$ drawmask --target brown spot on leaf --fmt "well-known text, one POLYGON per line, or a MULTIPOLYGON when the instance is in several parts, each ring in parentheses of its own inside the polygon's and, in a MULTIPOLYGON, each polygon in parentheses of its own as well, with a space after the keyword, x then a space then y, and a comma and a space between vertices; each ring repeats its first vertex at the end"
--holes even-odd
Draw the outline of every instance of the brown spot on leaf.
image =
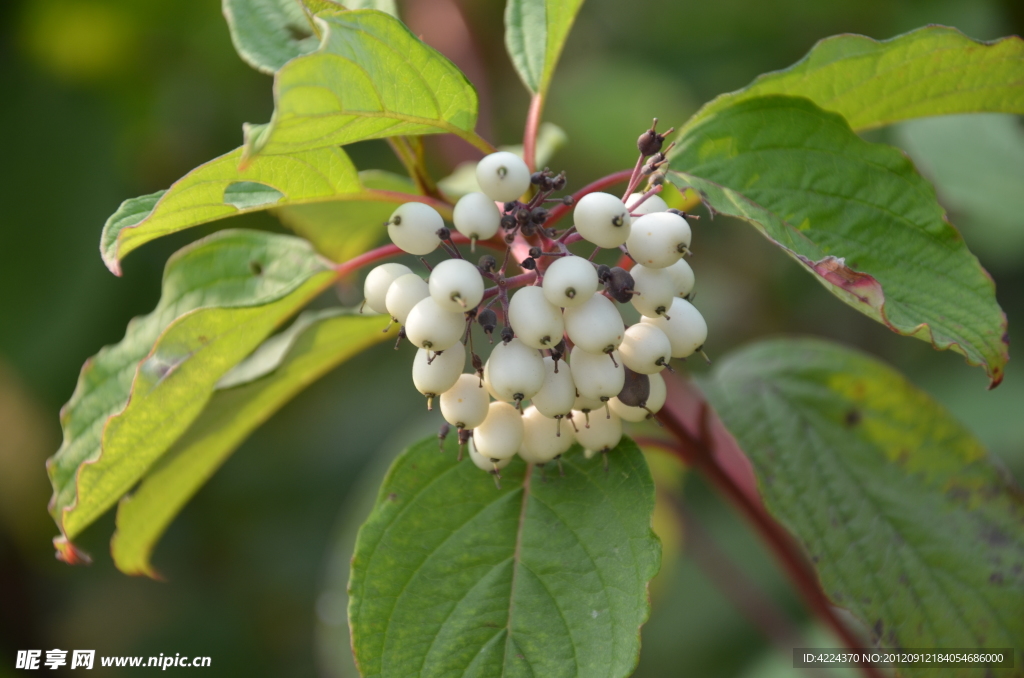
POLYGON ((861 412, 857 408, 851 408, 844 416, 844 425, 850 428, 858 425, 861 422, 862 418, 861 412))
POLYGON ((829 255, 815 263, 808 258, 801 255, 797 255, 801 261, 811 268, 814 272, 832 284, 837 286, 854 295, 862 302, 877 308, 881 308, 884 298, 881 286, 873 276, 856 271, 847 266, 844 258, 829 255))
POLYGON ((388 495, 388 500, 394 502, 398 500, 398 495, 393 492, 388 495))
POLYGON ((998 572, 993 572, 988 579, 990 583, 998 586, 1004 583, 1004 577, 1002 573, 998 572))

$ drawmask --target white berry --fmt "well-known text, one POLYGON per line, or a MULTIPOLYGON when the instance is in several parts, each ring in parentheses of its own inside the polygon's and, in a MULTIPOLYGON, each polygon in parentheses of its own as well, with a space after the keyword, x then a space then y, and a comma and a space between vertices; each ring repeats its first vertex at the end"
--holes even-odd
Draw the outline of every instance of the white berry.
POLYGON ((606 401, 615 396, 622 390, 625 380, 625 373, 618 350, 609 354, 588 352, 576 345, 570 353, 570 368, 578 393, 585 398, 606 401))
POLYGON ((581 412, 585 414, 602 410, 606 407, 606 403, 596 398, 588 398, 578 394, 574 401, 572 409, 577 412, 581 412))
POLYGON ((512 153, 503 151, 490 154, 482 159, 477 165, 476 174, 478 184, 483 192, 494 201, 501 202, 511 202, 516 200, 526 192, 530 185, 530 172, 525 162, 518 156, 512 153))
POLYGON ((468 446, 469 456, 473 463, 480 469, 492 473, 504 468, 512 461, 512 457, 496 460, 489 459, 480 454, 475 445, 474 440, 471 436, 468 446))
POLYGON ((488 412, 489 399, 486 389, 481 387, 478 375, 474 374, 461 374, 451 388, 443 392, 440 397, 440 407, 442 415, 447 422, 453 426, 464 429, 472 429, 480 425, 484 420, 488 412))
POLYGON ((498 460, 512 458, 520 448, 523 438, 523 429, 522 414, 514 407, 507 402, 491 402, 484 422, 474 429, 473 436, 477 451, 486 458, 498 460))
POLYGON ((524 411, 522 418, 524 429, 523 441, 518 453, 526 462, 536 464, 544 464, 565 453, 570 449, 574 441, 572 427, 557 420, 544 416, 536 407, 532 406, 524 411))
POLYGON ((632 193, 626 201, 630 209, 631 214, 645 215, 656 212, 663 212, 669 209, 668 204, 658 195, 652 195, 637 207, 634 207, 643 195, 643 193, 632 193))
POLYGON ((646 404, 647 409, 625 405, 616 397, 609 402, 610 409, 623 420, 631 422, 640 422, 649 418, 652 413, 657 413, 665 404, 667 393, 664 379, 661 374, 650 374, 649 379, 650 389, 646 404))
POLYGON ((393 212, 388 222, 388 233, 393 243, 405 252, 420 256, 428 254, 434 250, 441 241, 436 232, 445 226, 443 220, 437 211, 428 205, 417 202, 410 202, 402 205, 393 212))
POLYGON ((575 434, 576 439, 589 453, 588 458, 597 452, 607 451, 617 446, 622 436, 622 425, 620 417, 613 413, 608 413, 604 416, 597 414, 591 415, 589 427, 579 427, 575 434))
POLYGON ((695 282, 695 278, 693 270, 685 259, 681 259, 667 268, 662 269, 670 275, 673 281, 676 296, 682 297, 686 297, 692 292, 695 282))
POLYGON ((412 273, 411 269, 401 264, 395 263, 385 263, 376 267, 369 272, 364 282, 364 297, 366 301, 366 306, 376 313, 388 313, 385 302, 387 293, 392 282, 399 277, 412 273))
POLYGON ((664 269, 646 267, 638 264, 631 269, 630 273, 634 280, 633 289, 637 294, 633 295, 630 301, 636 310, 646 317, 657 317, 666 313, 676 296, 676 285, 671 274, 664 269))
POLYGON ((416 304, 409 312, 405 325, 406 336, 415 346, 436 351, 443 351, 455 345, 463 335, 466 326, 464 314, 448 311, 440 307, 432 297, 428 296, 416 304))
POLYGON ((549 349, 561 341, 564 331, 564 326, 561 309, 551 304, 546 298, 542 289, 536 286, 528 286, 517 291, 510 299, 508 312, 510 324, 516 335, 527 346, 537 349, 549 349))
POLYGON ((411 310, 416 304, 429 296, 428 284, 418 274, 410 273, 396 278, 390 285, 385 298, 385 308, 395 321, 404 325, 411 310))
POLYGON ((428 280, 430 295, 440 307, 449 311, 462 313, 477 306, 481 302, 484 292, 484 283, 478 267, 464 259, 448 259, 437 264, 431 272, 428 280))
POLYGON ((490 397, 500 401, 509 402, 513 401, 511 397, 503 397, 495 390, 490 378, 490 360, 488 359, 484 364, 482 380, 486 391, 490 397))
POLYGON ((590 242, 603 248, 616 248, 625 243, 630 233, 631 218, 625 206, 619 198, 607 193, 595 192, 586 195, 577 202, 574 211, 574 225, 582 237, 590 242))
POLYGON ((418 350, 413 363, 412 374, 414 386, 419 392, 428 397, 428 408, 433 398, 441 395, 454 386, 463 370, 465 363, 465 346, 458 341, 455 345, 439 353, 422 349, 418 350))
POLYGON ((485 369, 490 386, 499 401, 520 401, 531 398, 541 390, 545 380, 544 362, 537 350, 530 348, 518 339, 513 339, 506 344, 498 344, 492 351, 485 369))
POLYGON ((542 289, 546 299, 555 306, 566 308, 582 305, 598 290, 598 277, 594 265, 582 257, 569 255, 561 257, 555 260, 544 273, 542 289))
POLYGON ((618 347, 624 336, 624 324, 614 303, 602 294, 594 293, 583 305, 567 308, 563 315, 567 334, 574 344, 584 350, 596 353, 608 351, 618 347))
POLYGON ((452 219, 456 229, 465 236, 479 240, 485 240, 495 236, 500 226, 501 215, 493 199, 483 193, 473 192, 465 195, 459 199, 454 208, 452 219))
POLYGON ((690 302, 677 297, 665 317, 653 318, 641 317, 641 322, 653 324, 663 331, 670 341, 673 358, 685 358, 691 355, 706 342, 708 329, 705 320, 696 308, 690 302))
POLYGON ((673 264, 681 258, 690 245, 691 239, 690 226, 682 216, 667 212, 656 212, 639 217, 634 221, 626 245, 631 256, 640 264, 653 268, 664 268, 673 264))
POLYGON ((624 339, 619 349, 624 365, 636 373, 651 375, 662 371, 669 362, 672 354, 671 344, 667 335, 656 325, 641 322, 633 325, 626 329, 624 339))
POLYGON ((541 389, 531 399, 532 404, 543 415, 547 417, 562 417, 569 414, 573 408, 576 398, 576 389, 569 366, 563 361, 559 361, 557 373, 555 370, 556 363, 552 357, 548 356, 543 359, 545 371, 545 378, 541 389))

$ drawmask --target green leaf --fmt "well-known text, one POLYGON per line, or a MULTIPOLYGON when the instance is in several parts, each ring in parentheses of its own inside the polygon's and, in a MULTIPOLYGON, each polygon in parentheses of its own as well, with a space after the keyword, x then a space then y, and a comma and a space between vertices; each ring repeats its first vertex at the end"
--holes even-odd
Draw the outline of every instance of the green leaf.
POLYGON ((248 365, 245 382, 238 378, 228 383, 224 377, 200 416, 148 472, 137 490, 120 501, 117 513, 117 531, 111 543, 112 554, 117 568, 128 574, 157 576, 150 562, 152 551, 171 522, 189 500, 253 431, 298 393, 330 370, 373 344, 393 336, 395 332, 382 334, 382 316, 361 316, 339 309, 303 313, 288 330, 267 340, 255 353, 228 374, 248 365))
POLYGON ((320 46, 320 37, 311 15, 323 12, 335 13, 358 9, 376 9, 398 17, 394 0, 351 0, 341 3, 330 0, 223 0, 223 12, 228 24, 232 40, 238 54, 247 64, 264 73, 272 75, 291 59, 314 51, 320 46))
POLYGON ((176 182, 167 190, 125 201, 105 224, 101 238, 101 253, 108 268, 119 276, 121 259, 136 248, 159 237, 201 224, 247 212, 327 201, 404 201, 403 196, 389 195, 364 187, 355 167, 345 152, 338 148, 324 148, 288 156, 259 156, 244 169, 239 168, 243 149, 238 149, 198 167, 176 182))
MULTIPOLYGON (((802 542, 817 569, 824 590, 834 603, 850 610, 885 648, 1019 647, 1024 627, 1024 500, 1005 475, 995 468, 982 447, 947 411, 895 371, 865 355, 828 342, 807 339, 764 341, 723 360, 706 386, 709 399, 752 462, 767 509, 802 542)), ((900 674, 927 676, 930 670, 902 667, 900 674)), ((977 669, 962 669, 947 676, 976 676, 977 669)))
MULTIPOLYGON (((313 243, 317 250, 334 261, 346 261, 367 251, 381 240, 386 232, 385 223, 397 206, 392 202, 383 202, 378 199, 327 202, 278 208, 273 211, 284 225, 313 243)), ((416 192, 415 185, 408 178, 380 170, 369 170, 358 173, 361 183, 366 189, 411 194, 416 192)))
POLYGON ((221 376, 259 345, 274 329, 333 281, 334 273, 306 242, 294 237, 247 231, 222 231, 178 252, 167 263, 160 302, 151 314, 131 321, 122 342, 105 348, 85 363, 73 396, 60 413, 65 441, 47 465, 54 491, 50 511, 66 539, 72 539, 128 491, 199 414, 221 376))
POLYGON ((999 266, 1008 271, 1016 270, 1024 252, 1024 191, 1020 191, 1020 180, 1024 175, 1024 128, 1017 117, 997 114, 974 114, 923 119, 902 123, 895 130, 899 145, 906 149, 922 172, 934 182, 941 202, 955 214, 957 225, 974 251, 988 267, 999 266))
POLYGON ((501 490, 467 458, 458 463, 452 435, 444 452, 439 452, 434 436, 406 450, 393 464, 378 495, 377 504, 359 534, 351 570, 349 613, 355 657, 364 678, 421 675, 620 677, 629 675, 637 664, 640 626, 648 617, 647 583, 659 569, 660 544, 651 529, 655 487, 642 454, 627 437, 607 455, 608 471, 599 457, 587 461, 577 445, 563 458, 564 478, 549 468, 546 483, 540 470, 516 460, 502 472, 501 490))
POLYGON ((688 130, 672 154, 672 165, 687 170, 672 174, 674 180, 699 190, 713 210, 747 220, 816 275, 817 280, 842 300, 896 332, 930 341, 936 348, 957 350, 972 364, 984 366, 994 386, 1000 382, 1008 356, 1006 320, 995 299, 994 285, 936 202, 935 191, 899 150, 866 142, 853 133, 840 115, 825 112, 806 99, 771 96, 741 101, 719 111, 688 130))
POLYGON ((571 28, 584 0, 508 0, 505 13, 505 42, 512 61, 524 84, 534 94, 543 95, 549 87, 555 68, 571 28))
POLYGON ((319 39, 313 29, 311 21, 299 0, 223 0, 222 9, 230 30, 232 41, 239 55, 247 64, 264 73, 271 75, 293 58, 314 51, 319 45, 319 39))
POLYGON ((247 163, 259 154, 292 154, 369 139, 401 135, 452 133, 487 151, 491 146, 474 134, 478 105, 476 91, 462 73, 445 57, 416 38, 398 19, 376 10, 359 10, 335 14, 324 14, 315 19, 323 35, 321 47, 315 52, 289 62, 275 74, 275 111, 268 125, 246 125, 245 159, 247 163))
POLYGON ((978 112, 1024 113, 1024 40, 1014 35, 992 42, 974 41, 953 28, 928 26, 885 41, 849 34, 835 36, 822 40, 800 61, 788 69, 761 75, 744 89, 721 95, 704 106, 683 128, 683 133, 708 117, 740 101, 771 94, 807 97, 823 108, 844 115, 853 130, 865 130, 917 117, 978 112))

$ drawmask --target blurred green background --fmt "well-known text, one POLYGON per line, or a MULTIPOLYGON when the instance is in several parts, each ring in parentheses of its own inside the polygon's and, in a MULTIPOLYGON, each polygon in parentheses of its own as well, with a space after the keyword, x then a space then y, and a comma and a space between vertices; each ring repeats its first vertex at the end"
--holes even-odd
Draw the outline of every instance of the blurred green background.
MULTIPOLYGON (((216 0, 10 0, 0 4, 0 346, 0 676, 12 675, 16 649, 95 649, 99 655, 208 655, 218 676, 350 676, 342 597, 352 541, 390 459, 406 444, 437 427, 408 380, 409 356, 382 345, 328 376, 286 407, 249 440, 179 516, 155 554, 166 582, 129 578, 115 571, 106 552, 113 517, 100 521, 81 541, 97 561, 89 568, 71 568, 54 560, 44 460, 60 445, 59 408, 70 396, 83 361, 103 345, 119 341, 129 319, 154 307, 165 258, 211 228, 190 231, 149 244, 127 260, 121 280, 105 270, 98 253, 100 227, 123 199, 163 188, 195 166, 240 144, 242 121, 265 122, 272 111, 271 79, 248 68, 235 55, 216 0)), ((954 25, 979 40, 1024 32, 1024 4, 1017 0, 803 0, 635 3, 587 0, 559 68, 546 117, 564 128, 571 142, 551 163, 568 171, 571 187, 633 164, 635 139, 654 116, 677 127, 702 101, 798 60, 819 38, 845 31, 884 39, 927 23, 954 25)), ((638 676, 789 676, 789 646, 834 644, 812 624, 757 538, 696 478, 686 478, 684 493, 670 464, 657 463, 666 498, 657 518, 667 549, 665 568, 655 583, 638 676)), ((695 230, 697 305, 708 319, 712 357, 773 332, 823 335, 864 349, 898 366, 969 426, 1018 480, 1024 476, 1024 368, 1012 360, 1003 386, 988 393, 983 371, 917 340, 899 338, 836 300, 799 268, 742 223, 703 219, 695 230)), ((1024 324, 1024 126, 1013 116, 975 116, 921 121, 876 133, 870 138, 903 146, 936 184, 953 220, 995 280, 1014 337, 1024 324)), ((518 143, 527 100, 503 52, 501 2, 410 0, 399 5, 412 29, 457 61, 482 91, 481 132, 497 143, 518 143)), ((350 148, 359 168, 399 168, 381 141, 350 148)), ((439 177, 471 154, 460 145, 432 138, 439 177)), ((271 216, 236 217, 232 227, 281 229, 271 216)))

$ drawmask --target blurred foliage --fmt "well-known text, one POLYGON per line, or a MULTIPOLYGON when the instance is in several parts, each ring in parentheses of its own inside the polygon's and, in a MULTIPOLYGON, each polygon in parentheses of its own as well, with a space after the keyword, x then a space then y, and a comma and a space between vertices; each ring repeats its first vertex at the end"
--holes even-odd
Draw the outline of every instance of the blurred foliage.
MULTIPOLYGON (((186 508, 154 555, 167 584, 119 575, 106 556, 112 516, 84 534, 83 544, 98 560, 90 569, 71 568, 53 560, 43 460, 59 445, 58 409, 71 394, 81 363, 101 346, 120 340, 128 320, 155 307, 164 260, 181 246, 210 231, 209 226, 148 244, 126 262, 123 280, 110 276, 97 253, 101 225, 123 199, 161 189, 199 164, 241 144, 241 122, 268 120, 272 109, 271 80, 247 67, 235 54, 218 3, 212 0, 13 0, 0 5, 0 123, 6 131, 0 166, 0 676, 9 671, 17 648, 96 649, 99 654, 199 654, 212 656, 218 675, 337 675, 348 656, 337 637, 315 629, 345 630, 336 595, 340 583, 323 580, 362 519, 393 454, 439 423, 408 383, 408 356, 382 344, 314 385, 257 432, 186 508)), ((632 164, 634 139, 654 115, 677 128, 702 101, 798 60, 818 39, 844 31, 886 38, 930 22, 952 25, 981 40, 1024 31, 1020 0, 841 0, 821 4, 807 0, 635 3, 587 0, 556 73, 546 118, 564 128, 570 142, 549 164, 568 170, 572 187, 632 164)), ((756 337, 782 331, 826 336, 866 350, 892 363, 951 410, 1021 479, 1024 466, 1024 369, 1011 360, 1003 386, 986 393, 984 376, 954 355, 899 338, 836 300, 746 225, 705 216, 696 227, 698 304, 709 322, 712 358, 756 337)), ((638 675, 793 675, 784 656, 735 596, 742 582, 723 582, 708 553, 726 558, 807 644, 832 644, 806 623, 805 612, 754 535, 696 478, 687 478, 684 494, 662 492, 687 510, 679 540, 684 553, 658 577, 638 675), (710 539, 689 539, 689 519, 710 539)), ((1018 191, 996 190, 996 180, 1020 184, 1020 119, 929 120, 871 134, 869 139, 902 145, 931 179, 975 254, 994 276, 1013 337, 1024 328, 1024 261, 1018 191)), ((456 60, 487 94, 480 124, 497 144, 519 144, 528 98, 504 52, 501 2, 465 0, 460 4, 475 38, 456 60)), ((359 169, 401 170, 383 142, 367 142, 348 149, 359 169)), ((438 35, 429 0, 399 2, 417 34, 438 35)), ((430 139, 440 177, 465 150, 442 139, 430 139)), ((230 219, 231 227, 283 230, 273 217, 262 213, 230 219)))

